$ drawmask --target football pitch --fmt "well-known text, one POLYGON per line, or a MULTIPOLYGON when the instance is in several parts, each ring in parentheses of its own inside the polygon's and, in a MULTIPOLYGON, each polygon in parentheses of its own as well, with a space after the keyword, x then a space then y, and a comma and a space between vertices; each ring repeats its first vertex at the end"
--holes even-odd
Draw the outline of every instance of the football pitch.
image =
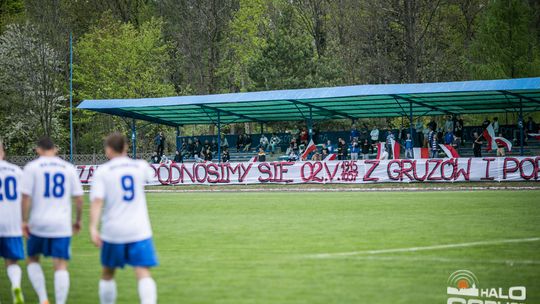
MULTIPOLYGON (((540 191, 450 191, 446 192, 396 192, 194 193, 148 193, 149 207, 160 264, 152 273, 158 283, 159 303, 446 303, 448 297, 446 293, 448 276, 456 270, 464 269, 472 271, 478 279, 480 288, 527 286, 527 303, 540 303, 540 191)), ((72 249, 70 304, 98 303, 97 288, 100 271, 98 251, 90 242, 87 228, 89 211, 86 207, 84 229, 81 235, 74 237, 72 249)), ((132 270, 127 268, 117 274, 118 303, 138 303, 137 286, 132 270)), ((10 303, 6 273, 0 270, 0 303, 10 303)), ((38 303, 24 271, 23 288, 28 303, 38 303)), ((44 260, 49 294, 53 300, 51 260, 44 260)))

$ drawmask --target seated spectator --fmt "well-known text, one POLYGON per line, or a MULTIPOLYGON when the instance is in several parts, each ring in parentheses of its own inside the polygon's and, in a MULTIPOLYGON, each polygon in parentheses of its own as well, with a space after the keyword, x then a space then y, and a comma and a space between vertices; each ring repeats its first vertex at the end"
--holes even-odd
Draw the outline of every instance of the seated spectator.
POLYGON ((297 141, 294 137, 292 140, 291 138, 290 146, 296 154, 299 154, 299 147, 297 143, 297 141))
POLYGON ((263 134, 262 133, 260 140, 260 145, 259 147, 263 148, 264 151, 266 151, 268 147, 269 143, 268 138, 263 134))
POLYGON ((245 152, 249 152, 251 149, 252 142, 252 138, 251 135, 247 134, 244 137, 244 147, 243 151, 245 152))
POLYGON ((281 140, 274 132, 270 140, 270 150, 273 156, 276 151, 276 147, 280 144, 281 140))
POLYGON ((355 137, 352 142, 351 145, 351 160, 358 160, 358 156, 360 152, 360 144, 358 143, 358 139, 359 138, 355 137))
POLYGON ((293 162, 298 160, 298 154, 295 153, 294 150, 291 149, 290 153, 288 155, 288 161, 289 161, 293 162))
POLYGON ((222 133, 221 138, 221 149, 224 150, 227 148, 228 150, 229 144, 227 138, 222 133))
POLYGON ((324 160, 329 156, 328 150, 326 149, 322 149, 321 159, 324 160))
POLYGON ((369 159, 369 153, 372 148, 372 146, 369 141, 368 138, 364 139, 364 140, 362 144, 362 157, 364 160, 369 159))
POLYGON ((164 153, 161 157, 160 162, 160 164, 170 165, 172 163, 170 159, 169 161, 169 159, 164 153))
POLYGON ((157 152, 154 152, 151 157, 150 162, 152 164, 159 164, 160 160, 160 159, 157 152))
POLYGON ((215 139, 212 139, 210 146, 212 152, 215 153, 216 153, 218 149, 217 144, 215 139))
POLYGON ((237 140, 237 152, 241 152, 239 151, 243 150, 244 146, 244 136, 243 134, 239 134, 237 140))
POLYGON ((320 151, 315 151, 315 152, 312 156, 311 160, 314 161, 322 161, 322 158, 320 153, 318 152, 320 151))
POLYGON ((175 153, 174 162, 177 163, 183 163, 183 159, 182 152, 180 151, 176 151, 175 153))
POLYGON ((259 147, 259 152, 258 150, 257 158, 259 162, 265 162, 266 160, 266 154, 264 149, 261 145, 261 147, 259 147))
POLYGON ((412 159, 413 157, 413 142, 410 133, 407 133, 407 137, 405 141, 405 157, 409 159, 412 159))
POLYGON ((228 147, 227 147, 225 148, 224 149, 222 155, 222 161, 225 162, 229 162, 230 160, 230 155, 228 147))

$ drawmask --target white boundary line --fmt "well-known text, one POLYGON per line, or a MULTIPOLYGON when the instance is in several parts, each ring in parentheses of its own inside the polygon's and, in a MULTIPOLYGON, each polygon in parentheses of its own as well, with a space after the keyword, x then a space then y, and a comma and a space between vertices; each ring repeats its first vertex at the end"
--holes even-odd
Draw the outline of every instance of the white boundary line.
POLYGON ((457 263, 463 263, 486 264, 503 264, 511 266, 516 265, 540 265, 540 260, 516 260, 494 259, 465 259, 451 258, 437 257, 415 256, 381 256, 374 255, 370 256, 357 256, 353 258, 358 259, 380 261, 394 261, 401 262, 405 261, 416 262, 457 263))
POLYGON ((394 253, 413 252, 435 250, 471 247, 489 245, 496 245, 514 243, 533 242, 540 241, 540 237, 534 237, 532 238, 510 239, 503 240, 483 241, 463 243, 449 244, 428 246, 420 247, 400 248, 392 249, 372 250, 358 251, 347 252, 327 253, 313 254, 305 256, 308 258, 320 259, 346 257, 362 255, 372 255, 394 253))

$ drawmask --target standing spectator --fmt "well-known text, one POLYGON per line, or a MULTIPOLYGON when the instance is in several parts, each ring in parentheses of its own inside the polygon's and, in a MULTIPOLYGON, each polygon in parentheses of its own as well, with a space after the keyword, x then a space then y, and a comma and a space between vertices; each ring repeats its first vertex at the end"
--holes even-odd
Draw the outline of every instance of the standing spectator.
POLYGON ((203 150, 211 150, 211 145, 208 139, 207 139, 204 141, 203 150))
POLYGON ((413 158, 413 142, 410 133, 407 133, 407 137, 405 141, 405 157, 411 159, 413 158))
POLYGON ((195 141, 193 151, 193 156, 197 157, 202 158, 201 153, 203 149, 202 144, 201 146, 200 140, 196 138, 195 141))
POLYGON ((453 145, 454 137, 454 135, 452 129, 448 128, 450 129, 447 129, 447 132, 444 137, 444 141, 446 145, 453 145))
POLYGON ((265 162, 266 160, 266 154, 264 149, 261 145, 259 148, 259 150, 257 156, 258 163, 259 162, 265 162))
POLYGON ((415 141, 416 145, 421 147, 424 141, 423 130, 424 127, 422 122, 419 117, 415 125, 416 134, 416 138, 415 141))
MULTIPOLYGON (((501 141, 497 141, 497 156, 500 157, 504 157, 505 155, 505 146, 501 141)), ((503 137, 502 133, 499 133, 499 137, 503 137)))
POLYGON ((268 138, 263 134, 262 133, 260 140, 260 147, 263 148, 264 151, 266 151, 269 144, 268 138))
POLYGON ((276 134, 277 133, 273 133, 271 138, 270 141, 270 145, 271 153, 273 156, 276 150, 276 146, 280 144, 281 140, 276 134))
POLYGON ((431 151, 431 158, 437 158, 438 156, 437 138, 437 134, 434 130, 430 130, 428 137, 428 141, 429 147, 431 151))
POLYGON ((358 142, 358 138, 356 137, 354 137, 351 144, 351 160, 358 160, 358 156, 360 152, 360 145, 358 142))
POLYGON ((229 148, 227 147, 225 147, 222 154, 222 161, 224 162, 228 162, 230 161, 230 157, 229 148))
POLYGON ((239 151, 243 150, 244 146, 244 136, 243 134, 239 134, 237 140, 237 152, 241 152, 239 151))
POLYGON ((482 157, 481 150, 483 143, 483 137, 481 136, 479 136, 478 132, 474 132, 473 135, 473 141, 474 139, 473 145, 473 149, 474 157, 482 157))
POLYGON ((246 152, 250 151, 251 149, 252 142, 252 138, 250 134, 245 134, 244 137, 244 147, 243 151, 246 152))
POLYGON ((389 127, 387 128, 385 146, 387 153, 388 151, 389 159, 392 158, 393 154, 392 140, 395 140, 395 137, 391 129, 389 127))
POLYGON ((164 154, 165 142, 165 138, 163 132, 159 132, 156 137, 155 136, 154 142, 156 146, 156 151, 159 157, 160 157, 164 154))
POLYGON ((369 159, 369 153, 371 148, 372 150, 372 146, 369 141, 368 138, 364 139, 364 140, 362 144, 362 157, 365 161, 365 159, 369 159))
POLYGON ((292 138, 290 143, 290 147, 297 155, 299 151, 299 147, 296 139, 294 138, 292 138))
POLYGON ((500 126, 499 124, 498 117, 494 117, 493 120, 492 126, 495 134, 499 134, 499 130, 500 126))
POLYGON ((374 144, 376 144, 379 140, 379 131, 376 125, 374 125, 373 128, 370 133, 371 142, 374 144))
POLYGON ((485 117, 485 119, 482 124, 482 128, 485 129, 488 127, 491 122, 490 121, 488 117, 485 117))
POLYGON ((338 138, 337 151, 337 156, 338 160, 345 160, 346 154, 344 151, 347 149, 343 140, 341 139, 343 138, 338 138))
POLYGON ((463 119, 459 118, 456 120, 455 127, 455 135, 457 138, 460 145, 462 143, 463 131, 463 119))
POLYGON ((427 125, 428 129, 433 130, 431 131, 436 131, 437 129, 437 123, 435 122, 433 118, 432 117, 430 121, 427 125))
POLYGON ((449 130, 449 128, 452 133, 454 129, 454 122, 451 115, 448 115, 445 122, 444 129, 445 130, 449 130))
POLYGON ((330 140, 328 140, 326 145, 326 149, 327 149, 329 154, 333 153, 335 152, 335 148, 332 144, 330 140))
POLYGON ((195 146, 193 141, 190 137, 188 140, 187 147, 188 155, 187 153, 187 158, 190 158, 194 156, 194 152, 195 146))
POLYGON ((352 143, 355 138, 358 139, 359 137, 359 131, 357 129, 355 124, 352 124, 350 134, 350 140, 352 143))
POLYGON ((221 136, 221 149, 224 150, 229 148, 229 144, 227 138, 222 133, 221 136))
POLYGON ((429 127, 426 125, 423 130, 423 134, 424 140, 422 144, 423 147, 429 148, 429 135, 431 131, 429 127))
POLYGON ((305 128, 301 131, 300 136, 300 144, 307 146, 309 137, 309 135, 306 129, 305 128))

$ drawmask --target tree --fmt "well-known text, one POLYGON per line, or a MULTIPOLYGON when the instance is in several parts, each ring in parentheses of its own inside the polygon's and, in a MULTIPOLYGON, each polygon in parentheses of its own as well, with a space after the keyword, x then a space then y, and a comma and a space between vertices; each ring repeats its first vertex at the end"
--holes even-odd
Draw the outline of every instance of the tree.
POLYGON ((59 53, 44 40, 34 26, 28 24, 24 25, 9 25, 0 38, 0 85, 4 97, 2 101, 2 108, 9 109, 9 115, 4 118, 8 126, 8 143, 11 139, 22 138, 26 139, 19 143, 19 151, 23 151, 29 148, 29 142, 41 135, 56 137, 60 136, 62 129, 58 122, 59 112, 62 104, 65 100, 65 88, 62 76, 62 59, 59 53))
POLYGON ((471 66, 473 77, 479 79, 524 77, 538 75, 540 71, 540 51, 531 8, 527 1, 521 0, 495 0, 490 3, 481 19, 476 37, 473 42, 471 52, 472 62, 471 66))

